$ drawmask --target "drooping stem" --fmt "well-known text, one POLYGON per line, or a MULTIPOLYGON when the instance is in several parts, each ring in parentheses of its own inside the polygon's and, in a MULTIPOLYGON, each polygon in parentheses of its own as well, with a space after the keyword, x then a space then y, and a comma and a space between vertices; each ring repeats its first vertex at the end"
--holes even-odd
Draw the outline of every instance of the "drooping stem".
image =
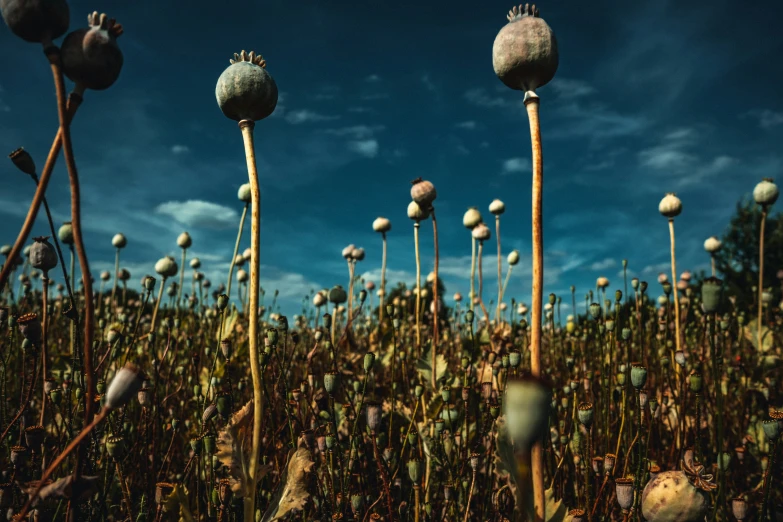
MULTIPOLYGON (((541 137, 539 118, 539 97, 532 91, 527 91, 525 95, 525 104, 529 120, 531 139, 533 176, 532 193, 532 279, 531 342, 530 346, 531 358, 531 371, 534 377, 541 377, 541 343, 543 284, 543 232, 542 228, 543 180, 543 161, 541 137)), ((533 448, 531 465, 533 483, 535 522, 543 521, 545 516, 544 471, 544 459, 542 443, 538 442, 533 448)))
MULTIPOLYGON (((61 125, 49 151, 46 161, 38 179, 38 186, 29 207, 27 215, 14 244, 5 259, 14 260, 18 258, 28 238, 34 224, 49 182, 62 145, 63 129, 61 125)), ((71 93, 68 102, 67 124, 69 124, 82 102, 82 89, 78 88, 71 93)), ((15 267, 13 262, 5 262, 0 273, 0 289, 3 289, 15 267)))
MULTIPOLYGON (((229 270, 226 288, 227 288, 226 293, 230 300, 231 294, 231 288, 233 276, 233 271, 235 267, 237 257, 245 221, 249 204, 250 203, 246 203, 243 209, 240 221, 234 250, 229 270)), ((219 339, 222 339, 224 334, 223 327, 223 322, 221 322, 221 326, 219 339)))
POLYGON ((415 262, 416 260, 416 302, 415 306, 416 324, 416 342, 417 352, 420 353, 421 349, 420 317, 421 303, 421 268, 419 244, 419 231, 420 225, 417 221, 414 225, 415 262))
POLYGON ((439 281, 438 277, 439 263, 439 257, 438 236, 437 223, 434 206, 430 210, 433 226, 434 248, 434 269, 433 290, 433 336, 431 352, 432 382, 433 390, 437 388, 437 382, 436 359, 439 337, 439 293, 438 289, 439 281))
POLYGON ((253 386, 253 394, 254 412, 251 451, 249 463, 250 494, 244 498, 244 522, 253 522, 255 514, 255 498, 259 452, 261 441, 263 413, 262 393, 263 393, 258 357, 259 301, 260 233, 260 193, 254 148, 253 134, 254 122, 250 120, 242 120, 239 124, 243 136, 246 159, 251 190, 251 248, 250 273, 249 326, 249 342, 250 362, 253 386))
POLYGON ((675 244, 674 221, 671 217, 669 220, 670 241, 671 247, 671 261, 672 283, 675 287, 673 293, 674 297, 675 317, 675 333, 676 337, 675 342, 676 350, 679 351, 681 342, 680 335, 680 318, 679 293, 676 287, 676 267, 675 244))
POLYGON ((762 211, 760 227, 759 252, 759 272, 757 292, 758 311, 757 328, 758 350, 762 350, 762 342, 763 338, 762 333, 763 303, 763 282, 764 260, 764 247, 765 225, 767 213, 766 207, 762 207, 762 211))

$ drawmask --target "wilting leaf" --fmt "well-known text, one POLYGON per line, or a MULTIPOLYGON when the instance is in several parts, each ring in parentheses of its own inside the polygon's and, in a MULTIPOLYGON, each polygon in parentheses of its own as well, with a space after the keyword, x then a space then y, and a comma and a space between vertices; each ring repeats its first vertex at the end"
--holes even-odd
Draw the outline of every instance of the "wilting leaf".
MULTIPOLYGON (((432 367, 431 362, 432 356, 430 347, 417 362, 416 369, 424 378, 426 382, 431 382, 432 374, 432 367)), ((439 381, 445 376, 448 366, 446 359, 441 353, 436 356, 436 380, 439 381)))
POLYGON ((188 506, 188 489, 183 485, 177 483, 166 499, 164 506, 164 511, 167 513, 178 513, 180 517, 180 522, 193 522, 193 517, 188 506))
POLYGON ((743 333, 746 339, 751 342, 758 352, 766 353, 773 347, 774 337, 771 331, 766 326, 762 325, 761 330, 762 338, 761 347, 759 347, 757 331, 758 333, 757 321, 753 320, 747 325, 743 327, 743 333))
MULTIPOLYGON (((249 470, 252 441, 253 419, 253 402, 249 401, 244 407, 232 414, 227 424, 219 431, 216 443, 217 449, 216 456, 221 463, 229 469, 228 478, 233 492, 239 496, 249 496, 251 487, 249 470)), ((270 470, 269 466, 259 466, 256 475, 257 481, 270 470)))
MULTIPOLYGON (((43 487, 36 499, 31 503, 34 507, 38 502, 60 498, 65 499, 81 499, 96 491, 97 486, 98 476, 81 476, 76 484, 74 481, 74 475, 69 475, 43 487)), ((27 489, 28 495, 32 495, 37 487, 37 482, 29 485, 27 489)))
POLYGON ((216 333, 216 341, 220 341, 224 338, 230 338, 233 331, 239 315, 238 309, 232 306, 231 312, 227 315, 225 319, 223 331, 223 335, 221 337, 219 329, 216 333))
POLYGON ((280 484, 263 517, 261 522, 273 522, 284 518, 291 513, 303 510, 310 496, 309 487, 309 475, 315 465, 312 454, 308 448, 303 437, 299 437, 297 449, 289 454, 288 462, 281 478, 280 484))

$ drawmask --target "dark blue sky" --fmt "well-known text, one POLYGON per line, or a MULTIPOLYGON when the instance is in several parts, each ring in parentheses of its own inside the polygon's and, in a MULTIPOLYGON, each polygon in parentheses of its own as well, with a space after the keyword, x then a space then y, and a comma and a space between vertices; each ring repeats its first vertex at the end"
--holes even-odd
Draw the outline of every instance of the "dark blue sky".
MULTIPOLYGON (((279 287, 285 312, 295 314, 309 289, 347 283, 347 271, 339 252, 349 242, 366 248, 367 256, 357 269, 378 281, 381 239, 370 227, 378 215, 391 218, 389 280, 413 280, 412 222, 405 215, 411 179, 421 176, 436 184, 441 243, 441 273, 449 291, 468 291, 470 237, 460 220, 467 206, 477 206, 489 221, 488 206, 495 197, 507 203, 502 222, 504 253, 516 247, 523 254, 507 295, 529 302, 530 204, 530 138, 521 93, 506 89, 492 73, 492 44, 511 2, 331 1, 204 2, 70 1, 72 30, 85 25, 87 12, 104 9, 126 27, 120 42, 126 60, 120 79, 108 92, 88 92, 72 131, 82 183, 87 246, 94 273, 112 266, 111 236, 120 231, 129 237, 122 264, 131 271, 134 286, 162 254, 180 255, 174 239, 185 229, 193 236, 193 251, 214 283, 224 281, 241 209, 235 191, 247 178, 240 132, 217 108, 213 86, 234 52, 244 49, 263 53, 282 94, 275 115, 255 126, 262 190, 262 285, 269 291, 279 287)), ((668 229, 656 206, 665 192, 676 191, 685 207, 677 222, 679 268, 707 268, 703 239, 722 233, 735 205, 763 177, 778 177, 783 167, 782 31, 783 3, 770 0, 739 4, 722 0, 644 1, 605 0, 590 2, 541 2, 539 9, 558 37, 561 63, 555 81, 539 90, 545 162, 544 221, 547 291, 565 295, 574 283, 580 299, 602 274, 618 287, 621 258, 628 258, 630 272, 653 281, 659 271, 668 271, 668 229)), ((24 145, 41 167, 57 127, 54 93, 49 69, 39 47, 18 40, 2 25, 0 37, 0 143, 9 151, 24 145)), ((35 187, 8 162, 0 164, 0 243, 12 243, 35 187)), ((48 194, 57 222, 68 219, 67 175, 60 159, 48 194)), ((495 292, 494 242, 485 265, 487 301, 495 292)), ((432 268, 431 226, 422 226, 424 274, 432 268)), ((42 219, 34 233, 48 233, 42 219)))

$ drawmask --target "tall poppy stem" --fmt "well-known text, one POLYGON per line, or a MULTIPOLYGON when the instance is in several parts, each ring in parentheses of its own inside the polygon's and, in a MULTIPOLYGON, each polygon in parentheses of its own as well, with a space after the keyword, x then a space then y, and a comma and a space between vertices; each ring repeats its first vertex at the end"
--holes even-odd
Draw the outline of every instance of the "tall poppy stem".
POLYGON ((382 258, 381 277, 380 288, 379 313, 379 333, 383 323, 384 311, 385 291, 386 275, 387 253, 387 241, 386 232, 382 232, 382 237, 383 243, 382 258))
POLYGON ((432 382, 433 390, 437 389, 437 369, 436 362, 437 350, 439 339, 439 296, 438 287, 439 255, 438 236, 437 223, 434 206, 430 210, 433 226, 434 248, 434 269, 433 290, 433 337, 431 353, 432 375, 432 382))
POLYGON ((421 269, 419 243, 419 231, 420 225, 418 221, 414 225, 415 261, 416 259, 416 301, 415 305, 416 323, 416 340, 417 354, 421 352, 420 314, 421 304, 421 269))
POLYGON ((249 342, 250 362, 253 386, 253 396, 254 412, 251 451, 249 462, 249 477, 250 481, 249 494, 244 501, 244 522, 253 522, 255 514, 255 497, 257 477, 259 452, 261 441, 263 413, 262 386, 258 356, 259 305, 260 229, 260 193, 254 148, 253 131, 255 123, 251 120, 241 120, 239 125, 242 132, 251 191, 251 242, 249 316, 249 342))
MULTIPOLYGON (((531 313, 531 371, 534 377, 541 377, 541 352, 543 281, 543 236, 542 223, 543 161, 539 113, 540 98, 534 91, 526 91, 524 100, 529 120, 531 140, 533 177, 532 184, 532 300, 531 313)), ((531 458, 535 518, 536 522, 543 521, 545 517, 544 466, 543 445, 539 442, 533 446, 531 458)))
POLYGON ((759 254, 759 273, 757 291, 758 312, 757 325, 758 350, 762 350, 762 339, 763 341, 762 330, 763 304, 763 282, 764 260, 764 245, 765 227, 767 212, 766 207, 762 207, 762 211, 760 227, 759 254))

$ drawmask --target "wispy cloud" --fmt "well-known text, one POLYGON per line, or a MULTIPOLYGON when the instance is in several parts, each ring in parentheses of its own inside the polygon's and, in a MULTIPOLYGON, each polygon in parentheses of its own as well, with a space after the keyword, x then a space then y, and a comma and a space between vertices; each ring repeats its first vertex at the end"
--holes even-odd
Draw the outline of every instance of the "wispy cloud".
POLYGON ((472 121, 463 121, 456 124, 455 125, 456 128, 467 130, 473 130, 477 128, 477 124, 476 122, 471 120, 472 121))
POLYGON ((364 79, 365 82, 370 83, 376 83, 381 81, 381 77, 376 74, 367 75, 364 79))
POLYGON ((238 214, 235 209, 218 204, 201 200, 188 200, 183 202, 177 201, 168 201, 157 206, 155 210, 158 214, 163 214, 186 226, 213 229, 227 229, 236 227, 238 220, 238 214))
POLYGON ((530 170, 531 166, 530 160, 528 158, 516 157, 515 157, 504 160, 502 163, 502 167, 501 174, 508 174, 520 172, 526 172, 530 170))
POLYGON ((607 270, 616 266, 617 266, 617 261, 613 258, 606 258, 592 263, 589 268, 593 271, 600 271, 607 270))
POLYGON ((340 116, 334 115, 326 115, 305 109, 288 112, 285 117, 287 122, 295 125, 310 122, 332 121, 340 118, 340 116))
POLYGON ((589 95, 596 92, 595 88, 585 81, 571 78, 560 78, 558 77, 553 80, 550 85, 554 91, 558 94, 559 98, 563 100, 577 98, 589 95))
POLYGON ((190 148, 186 145, 176 144, 171 147, 171 152, 174 154, 186 154, 190 152, 190 148))
MULTIPOLYGON (((764 129, 770 129, 778 126, 783 125, 783 112, 778 112, 767 109, 762 110, 756 109, 757 110, 752 110, 742 114, 741 117, 746 118, 751 118, 757 120, 760 127, 764 129)), ((1 89, 0 94, 2 94, 1 89)))
POLYGON ((377 156, 379 149, 379 142, 375 139, 367 139, 365 140, 352 141, 348 143, 348 148, 357 153, 368 158, 373 158, 377 156))
POLYGON ((486 108, 501 107, 505 107, 510 105, 510 103, 505 97, 490 94, 485 88, 474 88, 467 90, 464 94, 464 98, 470 103, 477 106, 486 108))

